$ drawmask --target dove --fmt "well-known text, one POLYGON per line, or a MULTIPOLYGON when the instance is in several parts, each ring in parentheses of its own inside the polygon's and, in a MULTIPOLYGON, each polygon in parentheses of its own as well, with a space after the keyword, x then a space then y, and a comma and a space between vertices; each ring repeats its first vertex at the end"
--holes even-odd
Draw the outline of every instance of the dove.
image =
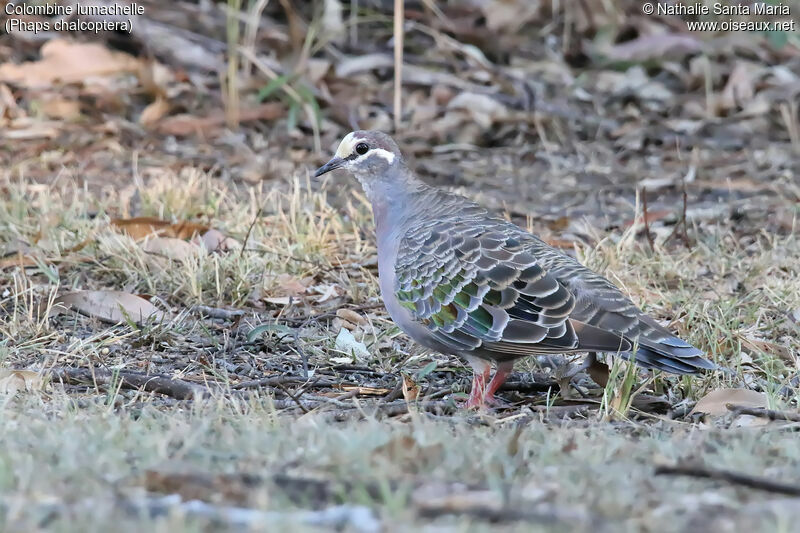
POLYGON ((377 240, 379 282, 382 299, 391 318, 410 338, 427 349, 461 357, 473 368, 472 387, 466 408, 480 408, 496 402, 495 394, 508 377, 517 359, 537 355, 605 352, 615 354, 644 367, 681 375, 694 374, 718 368, 700 350, 682 340, 641 311, 620 289, 570 256, 465 197, 425 184, 408 166, 397 144, 390 136, 378 131, 353 131, 342 139, 333 158, 315 172, 315 178, 337 169, 346 169, 359 181, 372 207, 377 240), (496 370, 490 381, 492 364, 496 370))

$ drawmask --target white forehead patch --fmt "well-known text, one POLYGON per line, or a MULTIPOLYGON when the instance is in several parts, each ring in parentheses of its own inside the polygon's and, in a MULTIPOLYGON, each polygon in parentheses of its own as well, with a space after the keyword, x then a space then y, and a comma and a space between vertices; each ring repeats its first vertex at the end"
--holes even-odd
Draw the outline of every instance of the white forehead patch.
POLYGON ((338 147, 335 155, 341 158, 345 158, 353 152, 353 148, 356 140, 354 138, 354 132, 349 133, 343 138, 338 147))
MULTIPOLYGON (((356 145, 365 139, 356 138, 353 131, 343 138, 338 147, 335 155, 340 158, 344 159, 353 154, 356 145)), ((373 156, 382 158, 390 164, 394 163, 395 154, 387 150, 379 148, 371 148, 367 153, 356 158, 354 161, 360 161, 373 156)))

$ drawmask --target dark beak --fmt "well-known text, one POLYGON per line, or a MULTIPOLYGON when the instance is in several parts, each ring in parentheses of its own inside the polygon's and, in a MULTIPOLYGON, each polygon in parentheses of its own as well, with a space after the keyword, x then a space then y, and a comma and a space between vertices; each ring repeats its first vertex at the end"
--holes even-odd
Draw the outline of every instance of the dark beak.
POLYGON ((339 168, 343 166, 344 162, 342 158, 338 157, 334 157, 324 165, 316 170, 314 174, 315 178, 320 176, 324 174, 339 168))

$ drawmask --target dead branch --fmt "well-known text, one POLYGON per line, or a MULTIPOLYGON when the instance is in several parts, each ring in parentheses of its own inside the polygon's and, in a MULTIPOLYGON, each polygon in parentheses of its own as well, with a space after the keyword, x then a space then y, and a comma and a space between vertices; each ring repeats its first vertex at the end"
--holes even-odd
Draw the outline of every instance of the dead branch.
POLYGON ((52 379, 63 383, 76 385, 81 384, 92 384, 96 387, 101 386, 107 386, 113 383, 124 389, 158 393, 180 400, 209 396, 210 393, 207 388, 201 385, 161 375, 146 374, 129 370, 121 370, 113 371, 97 368, 93 369, 87 368, 55 368, 51 372, 52 379))
POLYGON ((253 380, 245 381, 239 383, 231 386, 231 389, 236 390, 249 389, 265 387, 277 387, 290 384, 307 384, 306 388, 323 387, 330 387, 341 384, 340 382, 332 380, 317 379, 311 382, 302 376, 281 375, 279 376, 272 376, 253 380))
POLYGON ((734 413, 755 416, 776 421, 783 421, 800 422, 800 413, 794 413, 786 412, 763 408, 757 408, 733 404, 726 404, 727 409, 734 413))
POLYGON ((214 319, 233 320, 244 315, 244 310, 231 310, 220 308, 203 305, 195 305, 191 307, 191 312, 206 316, 214 319))
POLYGON ((655 475, 674 475, 710 479, 774 493, 792 496, 800 496, 800 484, 791 484, 778 482, 765 478, 722 469, 717 469, 696 464, 687 463, 675 465, 659 465, 655 470, 655 475))
POLYGON ((649 244, 651 252, 655 251, 654 250, 654 239, 651 232, 649 224, 648 206, 647 199, 647 193, 646 188, 643 188, 641 194, 642 198, 645 235, 649 244))

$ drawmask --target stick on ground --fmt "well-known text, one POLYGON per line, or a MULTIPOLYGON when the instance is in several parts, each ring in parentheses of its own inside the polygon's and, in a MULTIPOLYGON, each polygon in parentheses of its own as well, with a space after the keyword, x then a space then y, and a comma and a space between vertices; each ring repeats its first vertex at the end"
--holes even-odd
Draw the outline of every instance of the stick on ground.
POLYGON ((203 386, 178 379, 174 379, 167 376, 147 374, 126 370, 121 370, 114 372, 105 369, 73 368, 57 368, 52 370, 51 376, 54 381, 59 380, 68 384, 84 384, 107 385, 119 379, 118 385, 125 389, 140 389, 147 392, 153 392, 163 394, 170 397, 183 400, 198 397, 207 396, 210 392, 203 386))
POLYGON ((672 466, 666 465, 658 466, 655 471, 655 475, 674 475, 710 479, 774 493, 792 496, 800 496, 800 483, 796 484, 782 483, 765 478, 722 469, 717 469, 695 464, 686 463, 672 466))

